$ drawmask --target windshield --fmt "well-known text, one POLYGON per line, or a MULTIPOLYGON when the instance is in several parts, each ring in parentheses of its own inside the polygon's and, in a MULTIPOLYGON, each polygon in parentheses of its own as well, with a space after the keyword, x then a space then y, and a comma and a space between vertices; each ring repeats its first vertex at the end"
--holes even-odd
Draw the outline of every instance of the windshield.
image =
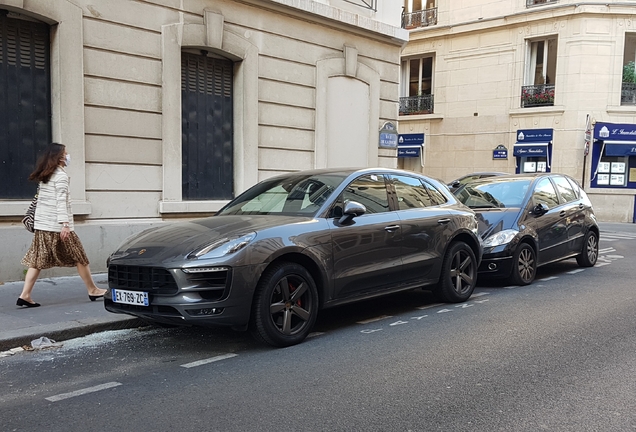
POLYGON ((521 206, 530 184, 530 180, 524 179, 506 179, 504 180, 495 180, 485 183, 474 183, 465 185, 455 193, 459 201, 471 208, 517 208, 521 206))
POLYGON ((292 174, 264 181, 257 184, 226 205, 217 215, 292 215, 313 216, 330 196, 337 186, 347 177, 343 174, 323 174, 309 175, 292 174))

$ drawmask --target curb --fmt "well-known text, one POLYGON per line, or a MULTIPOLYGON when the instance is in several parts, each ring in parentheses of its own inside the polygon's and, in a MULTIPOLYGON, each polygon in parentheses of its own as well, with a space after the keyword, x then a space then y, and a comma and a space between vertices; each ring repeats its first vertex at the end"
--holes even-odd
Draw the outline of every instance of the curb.
POLYGON ((120 320, 77 325, 77 322, 73 322, 69 327, 69 323, 62 323, 50 326, 38 326, 21 332, 15 335, 0 339, 0 352, 6 351, 26 345, 30 345, 31 341, 41 336, 45 336, 57 342, 80 337, 86 336, 93 333, 111 330, 118 330, 148 326, 148 323, 138 318, 128 318, 120 320))

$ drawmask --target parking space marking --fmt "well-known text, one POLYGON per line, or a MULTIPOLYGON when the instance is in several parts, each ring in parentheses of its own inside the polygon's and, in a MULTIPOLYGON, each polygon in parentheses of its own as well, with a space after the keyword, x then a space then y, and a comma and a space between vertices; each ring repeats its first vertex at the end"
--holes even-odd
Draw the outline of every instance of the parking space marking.
POLYGON ((186 368, 190 368, 199 366, 211 363, 230 358, 238 356, 236 355, 238 354, 231 353, 214 357, 197 361, 189 363, 183 364, 180 366, 186 368))
POLYGON ((445 305, 442 303, 437 303, 435 304, 427 305, 415 308, 420 310, 429 309, 435 307, 441 306, 445 305))
POLYGON ((583 269, 578 269, 567 272, 567 274, 576 274, 584 271, 587 269, 585 269, 581 268, 583 269))
POLYGON ((392 316, 382 315, 384 316, 381 316, 365 320, 357 322, 357 324, 367 324, 375 322, 389 318, 392 318, 392 316))
POLYGON ((45 398, 47 400, 51 402, 55 402, 82 395, 92 393, 110 388, 116 387, 122 385, 121 383, 117 382, 111 382, 91 387, 67 393, 60 394, 53 396, 45 398))
POLYGON ((548 277, 540 279, 538 280, 542 281, 548 281, 558 279, 558 277, 556 276, 550 276, 552 277, 548 277))

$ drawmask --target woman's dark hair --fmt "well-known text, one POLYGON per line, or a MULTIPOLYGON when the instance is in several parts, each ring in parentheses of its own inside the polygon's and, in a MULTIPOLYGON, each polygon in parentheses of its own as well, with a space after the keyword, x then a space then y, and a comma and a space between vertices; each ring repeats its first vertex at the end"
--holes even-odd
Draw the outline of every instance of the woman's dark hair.
POLYGON ((30 175, 28 179, 34 181, 42 181, 43 183, 47 183, 52 175, 59 165, 60 160, 64 153, 65 149, 64 145, 57 143, 51 143, 47 148, 45 152, 38 160, 35 169, 30 175))

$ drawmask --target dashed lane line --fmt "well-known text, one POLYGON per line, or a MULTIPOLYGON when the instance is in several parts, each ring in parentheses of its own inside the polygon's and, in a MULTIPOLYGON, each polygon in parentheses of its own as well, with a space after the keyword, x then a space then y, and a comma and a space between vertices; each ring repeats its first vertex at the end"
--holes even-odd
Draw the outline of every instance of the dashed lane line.
POLYGON ((123 385, 118 382, 110 382, 107 383, 91 387, 67 393, 60 394, 53 396, 45 398, 47 400, 51 402, 55 402, 82 395, 92 393, 103 390, 123 385))
POLYGON ((193 362, 180 365, 182 367, 187 368, 191 368, 211 363, 223 360, 237 356, 237 354, 231 353, 229 354, 221 355, 206 359, 204 359, 193 362))

